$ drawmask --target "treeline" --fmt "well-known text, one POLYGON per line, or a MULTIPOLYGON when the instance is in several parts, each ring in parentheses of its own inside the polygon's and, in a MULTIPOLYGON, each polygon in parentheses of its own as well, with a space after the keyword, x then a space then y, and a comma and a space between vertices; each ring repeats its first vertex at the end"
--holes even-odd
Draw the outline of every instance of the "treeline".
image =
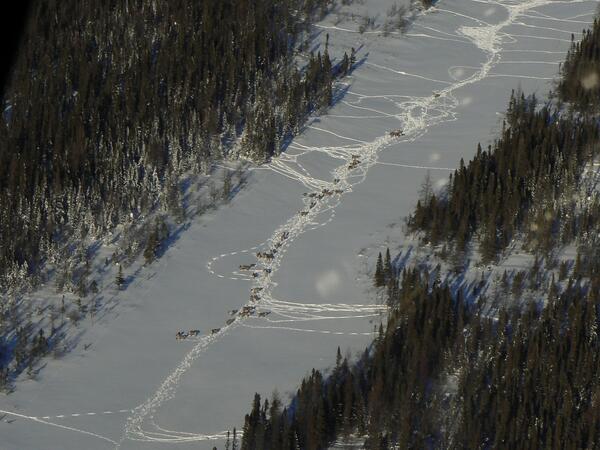
POLYGON ((366 445, 369 449, 389 449, 393 443, 403 448, 425 448, 427 443, 437 436, 435 415, 431 413, 431 404, 436 401, 435 390, 431 390, 431 382, 439 378, 447 349, 455 347, 463 341, 462 330, 473 315, 462 297, 454 298, 448 286, 436 283, 430 287, 427 277, 414 269, 402 273, 401 280, 395 279, 390 282, 402 285, 388 301, 393 305, 385 332, 382 328, 371 349, 366 349, 361 358, 353 364, 341 356, 339 349, 335 366, 327 377, 315 369, 309 377, 305 378, 290 405, 283 410, 277 398, 261 403, 258 393, 255 397, 251 414, 246 415, 241 450, 325 449, 336 439, 342 440, 350 435, 367 436, 366 445))
POLYGON ((597 112, 600 96, 600 23, 596 17, 591 29, 584 30, 581 41, 573 41, 564 62, 561 66, 561 79, 557 89, 560 99, 571 104, 575 110, 586 112, 597 112))
POLYGON ((43 263, 62 260, 66 242, 104 235, 121 223, 141 220, 159 206, 180 219, 183 211, 180 182, 186 172, 209 173, 212 161, 241 154, 261 162, 278 153, 288 137, 297 131, 308 113, 331 103, 334 77, 349 72, 355 55, 346 55, 340 64, 334 67, 327 51, 309 55, 306 69, 297 68, 293 54, 300 40, 305 39, 313 13, 328 11, 330 0, 294 0, 154 1, 130 0, 121 2, 36 0, 31 8, 31 15, 7 89, 3 94, 3 118, 0 122, 0 288, 5 289, 26 277, 33 281, 43 263))
POLYGON ((326 449, 333 443, 364 441, 364 448, 382 450, 393 448, 593 448, 600 439, 598 396, 600 392, 600 338, 598 334, 600 298, 600 275, 584 285, 570 278, 564 286, 553 284, 548 295, 546 307, 533 302, 525 309, 516 308, 502 309, 493 317, 483 315, 460 289, 455 292, 436 278, 436 274, 410 269, 390 279, 390 314, 386 328, 358 360, 351 363, 338 354, 335 366, 327 377, 316 369, 304 380, 289 406, 283 408, 278 397, 262 402, 256 393, 251 413, 246 416, 241 449, 302 449, 311 450, 326 449))
POLYGON ((478 146, 475 157, 466 166, 461 159, 459 168, 450 178, 445 192, 436 194, 430 191, 419 200, 413 213, 408 219, 408 230, 422 232, 424 239, 432 244, 447 243, 453 253, 465 252, 472 237, 478 237, 482 261, 487 262, 493 260, 500 250, 504 249, 519 232, 539 228, 550 233, 540 233, 535 245, 549 253, 559 230, 555 221, 560 215, 548 213, 559 207, 561 199, 579 184, 585 163, 590 162, 598 152, 598 125, 594 119, 560 113, 549 105, 539 106, 535 98, 512 94, 500 138, 485 150, 478 146))
POLYGON ((521 232, 526 245, 531 250, 549 257, 560 245, 576 240, 587 245, 591 236, 589 232, 600 219, 600 205, 587 167, 598 154, 598 122, 591 114, 600 95, 600 24, 596 18, 591 29, 584 31, 581 42, 573 42, 562 67, 557 90, 558 102, 539 105, 534 96, 527 98, 521 93, 512 93, 500 138, 485 150, 478 146, 476 155, 467 165, 461 160, 459 169, 450 177, 446 190, 436 194, 429 188, 424 190, 414 212, 407 220, 409 231, 421 233, 424 240, 434 245, 445 243, 442 254, 451 254, 459 265, 473 236, 478 238, 480 255, 483 262, 490 262, 521 232), (568 101, 569 111, 561 106, 568 101))

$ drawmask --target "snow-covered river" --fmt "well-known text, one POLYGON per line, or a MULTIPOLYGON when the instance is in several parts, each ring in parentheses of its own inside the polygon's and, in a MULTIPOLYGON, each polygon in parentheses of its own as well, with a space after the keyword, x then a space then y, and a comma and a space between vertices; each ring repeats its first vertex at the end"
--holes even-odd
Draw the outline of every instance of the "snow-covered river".
MULTIPOLYGON (((499 129, 511 89, 519 89, 545 96, 572 39, 593 20, 596 0, 445 0, 417 19, 404 36, 393 32, 386 36, 376 29, 358 33, 358 24, 332 13, 317 25, 321 42, 330 34, 330 53, 338 57, 351 47, 357 48, 358 67, 340 88, 340 97, 328 114, 313 120, 282 156, 270 164, 252 171, 249 184, 231 203, 193 223, 159 261, 120 296, 114 319, 86 330, 85 341, 92 344, 87 350, 80 348, 60 360, 50 360, 38 379, 22 381, 15 393, 0 398, 0 449, 200 449, 223 448, 223 431, 242 425, 255 391, 267 395, 276 388, 285 401, 312 366, 324 370, 334 360, 337 347, 354 354, 365 349, 379 323, 382 310, 367 272, 391 235, 397 236, 401 219, 411 211, 427 169, 439 188, 462 157, 467 160, 474 154, 478 140, 487 145, 499 129), (176 330, 201 329, 201 336, 175 341, 176 330), (256 306, 256 314, 246 317, 229 315, 230 310, 256 306), (258 264, 251 272, 238 270, 244 264, 258 264), (256 252, 269 253, 277 248, 272 257, 256 258, 256 252), (388 132, 400 129, 404 136, 392 137, 388 132), (253 287, 259 301, 250 301, 253 287)), ((360 7, 381 22, 395 0, 367 0, 360 7)))

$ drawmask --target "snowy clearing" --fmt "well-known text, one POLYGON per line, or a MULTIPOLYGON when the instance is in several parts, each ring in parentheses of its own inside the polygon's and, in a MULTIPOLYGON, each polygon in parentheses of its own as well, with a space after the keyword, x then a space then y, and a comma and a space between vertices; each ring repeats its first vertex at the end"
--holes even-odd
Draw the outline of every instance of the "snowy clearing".
MULTIPOLYGON (((473 156, 477 141, 489 142, 502 124, 497 112, 504 111, 511 89, 521 87, 525 92, 545 95, 568 47, 571 33, 578 34, 593 18, 596 2, 587 0, 458 1, 443 0, 413 23, 406 34, 358 31, 358 24, 344 15, 338 24, 333 13, 318 25, 316 38, 322 42, 330 35, 330 52, 338 58, 351 47, 357 48, 357 67, 340 91, 338 101, 328 114, 313 120, 280 158, 251 172, 248 187, 217 212, 194 222, 157 263, 143 269, 136 282, 120 293, 113 319, 101 321, 85 332, 85 340, 93 343, 89 350, 78 349, 59 360, 48 359, 48 366, 36 380, 22 380, 16 393, 0 398, 0 431, 5 449, 95 449, 222 448, 225 430, 240 427, 255 390, 266 395, 276 388, 286 400, 300 378, 313 367, 322 368, 331 361, 337 348, 360 351, 370 342, 384 308, 378 304, 367 269, 389 235, 389 224, 399 222, 415 205, 418 189, 427 169, 440 187, 461 158, 473 156), (201 335, 176 342, 176 331, 199 329, 201 335), (402 130, 399 137, 390 136, 392 130, 402 130), (256 263, 250 271, 239 267, 256 263)), ((365 0, 369 16, 383 16, 394 0, 365 0)))

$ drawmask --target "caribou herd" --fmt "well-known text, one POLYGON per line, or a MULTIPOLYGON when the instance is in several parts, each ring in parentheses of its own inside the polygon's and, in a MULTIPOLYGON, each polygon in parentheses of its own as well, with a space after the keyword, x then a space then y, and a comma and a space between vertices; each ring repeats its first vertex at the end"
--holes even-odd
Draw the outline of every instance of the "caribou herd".
MULTIPOLYGON (((238 309, 230 310, 229 313, 232 317, 226 320, 225 325, 228 326, 233 324, 236 320, 235 316, 242 317, 256 316, 262 318, 267 316, 272 312, 268 310, 257 312, 257 307, 254 305, 248 305, 238 309)), ((191 337, 195 337, 200 335, 200 330, 196 329, 186 331, 178 331, 176 334, 176 340, 184 340, 191 337)), ((256 302, 261 298, 259 293, 263 289, 260 287, 255 287, 251 289, 251 301, 256 302)), ((221 330, 221 328, 214 328, 209 331, 211 335, 218 334, 221 330)))
POLYGON ((200 330, 196 329, 192 329, 194 330, 189 330, 189 332, 181 331, 177 332, 176 337, 177 340, 180 340, 185 339, 189 337, 197 336, 200 334, 200 330))
MULTIPOLYGON (((248 305, 238 309, 234 309, 229 311, 230 316, 234 316, 225 321, 226 326, 232 325, 237 320, 235 316, 242 317, 256 316, 259 317, 267 317, 272 311, 257 311, 256 305, 248 305)), ((330 189, 324 188, 320 192, 304 193, 303 195, 312 199, 308 205, 308 209, 298 212, 302 216, 307 216, 311 210, 317 205, 317 200, 323 199, 326 196, 331 196, 335 194, 341 194, 345 191, 341 189, 330 189)), ((278 240, 269 251, 260 251, 255 254, 257 258, 266 262, 272 261, 285 240, 289 238, 290 234, 289 230, 283 230, 278 240)), ((257 278, 264 274, 270 274, 272 270, 270 267, 264 267, 260 271, 255 263, 249 264, 239 264, 239 270, 244 271, 251 271, 252 278, 257 278)), ((187 332, 179 330, 176 334, 176 340, 182 340, 200 335, 200 330, 194 329, 187 332)), ((262 287, 254 287, 250 289, 250 302, 257 303, 261 298, 262 287)), ((353 155, 348 169, 353 169, 360 163, 360 159, 357 155, 353 155)), ((222 328, 214 328, 209 331, 211 335, 219 333, 222 328)), ((389 133, 393 136, 397 136, 402 135, 400 130, 396 130, 389 133)), ((338 184, 341 179, 335 178, 332 184, 338 184)))

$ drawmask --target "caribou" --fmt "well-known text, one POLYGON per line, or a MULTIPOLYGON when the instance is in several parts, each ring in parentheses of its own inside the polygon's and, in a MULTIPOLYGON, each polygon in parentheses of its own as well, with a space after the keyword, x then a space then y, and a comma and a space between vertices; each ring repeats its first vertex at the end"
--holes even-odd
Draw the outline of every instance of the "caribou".
POLYGON ((256 307, 254 306, 244 306, 241 311, 240 314, 241 317, 248 316, 254 314, 256 307))
POLYGON ((275 251, 267 252, 257 252, 256 256, 259 258, 267 259, 269 260, 274 258, 274 253, 276 253, 276 249, 275 251))

